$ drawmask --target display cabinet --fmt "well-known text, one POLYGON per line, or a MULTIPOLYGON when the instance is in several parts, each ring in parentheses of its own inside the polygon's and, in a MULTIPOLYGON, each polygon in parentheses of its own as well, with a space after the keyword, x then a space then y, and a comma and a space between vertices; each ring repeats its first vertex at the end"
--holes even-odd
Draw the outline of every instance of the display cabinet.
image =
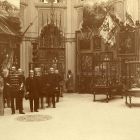
POLYGON ((121 68, 121 63, 120 61, 110 60, 109 57, 105 58, 105 60, 101 61, 96 61, 94 64, 94 69, 92 82, 92 86, 93 100, 96 101, 96 95, 97 95, 101 94, 106 95, 106 102, 108 102, 113 96, 120 95, 122 96, 123 84, 122 85, 121 68))
POLYGON ((132 97, 140 97, 140 61, 129 61, 127 62, 126 63, 127 70, 126 73, 126 95, 125 93, 126 101, 126 105, 128 105, 130 107, 135 104, 132 104, 132 97), (129 98, 129 103, 128 101, 129 98))

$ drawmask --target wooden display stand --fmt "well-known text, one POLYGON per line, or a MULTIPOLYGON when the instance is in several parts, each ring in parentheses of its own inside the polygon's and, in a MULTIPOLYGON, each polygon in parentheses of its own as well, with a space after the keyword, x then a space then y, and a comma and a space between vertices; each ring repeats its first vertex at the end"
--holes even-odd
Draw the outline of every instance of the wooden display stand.
POLYGON ((140 88, 132 88, 128 90, 127 91, 125 96, 126 98, 126 106, 127 104, 130 108, 132 105, 132 97, 140 97, 140 88), (129 104, 128 102, 127 98, 128 99, 129 97, 129 104))
POLYGON ((128 61, 127 63, 126 61, 127 69, 126 83, 126 87, 127 87, 125 95, 126 99, 125 103, 130 107, 132 107, 132 97, 140 97, 140 61, 128 61), (129 97, 129 101, 128 103, 128 99, 129 97))
POLYGON ((93 101, 97 101, 95 100, 95 96, 101 94, 106 95, 106 102, 107 102, 115 96, 119 96, 118 95, 122 97, 123 95, 123 85, 120 75, 121 71, 120 67, 121 63, 120 61, 112 61, 108 60, 106 61, 102 61, 96 62, 96 66, 95 66, 93 79, 92 92, 94 97, 93 101))

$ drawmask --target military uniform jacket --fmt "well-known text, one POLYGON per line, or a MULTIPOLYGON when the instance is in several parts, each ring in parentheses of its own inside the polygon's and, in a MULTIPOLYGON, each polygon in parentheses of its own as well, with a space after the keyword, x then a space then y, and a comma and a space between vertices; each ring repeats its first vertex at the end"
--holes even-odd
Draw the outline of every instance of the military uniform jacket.
POLYGON ((10 73, 7 79, 7 82, 9 85, 10 90, 11 94, 12 97, 16 97, 18 95, 21 88, 22 80, 18 73, 14 72, 16 73, 10 73))
POLYGON ((10 88, 17 90, 21 90, 20 89, 22 82, 22 80, 18 73, 10 73, 7 79, 7 83, 8 83, 10 88))

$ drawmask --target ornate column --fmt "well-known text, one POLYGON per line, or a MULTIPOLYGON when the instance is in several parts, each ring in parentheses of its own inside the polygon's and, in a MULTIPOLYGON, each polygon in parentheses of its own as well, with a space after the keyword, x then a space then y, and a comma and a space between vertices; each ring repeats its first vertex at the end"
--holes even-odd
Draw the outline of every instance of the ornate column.
MULTIPOLYGON (((26 29, 30 21, 28 21, 27 17, 28 5, 26 1, 22 0, 20 4, 20 15, 21 25, 22 31, 23 33, 26 29)), ((20 48, 20 66, 23 70, 25 72, 25 76, 27 72, 26 71, 26 61, 27 55, 26 46, 26 42, 24 41, 23 40, 20 48)))
MULTIPOLYGON (((27 1, 21 2, 21 8, 23 8, 23 10, 21 12, 21 16, 22 28, 22 32, 23 32, 27 29, 31 22, 32 23, 33 21, 33 25, 31 26, 30 27, 26 33, 25 36, 30 38, 34 38, 38 36, 37 19, 37 18, 35 20, 35 16, 36 18, 37 16, 37 11, 35 7, 35 2, 38 2, 38 0, 33 0, 35 1, 29 0, 27 1)), ((29 62, 31 61, 32 55, 32 47, 31 42, 29 39, 28 41, 24 39, 22 42, 20 52, 20 63, 21 67, 24 71, 26 76, 28 75, 29 62)))
POLYGON ((138 18, 140 21, 140 1, 138 0, 138 18))
POLYGON ((66 15, 66 34, 65 34, 67 42, 66 40, 66 72, 67 74, 68 70, 71 70, 74 76, 74 82, 75 80, 75 71, 76 65, 75 60, 76 56, 75 51, 76 53, 75 37, 75 33, 77 26, 77 14, 75 8, 74 9, 75 0, 67 0, 67 11, 65 17, 66 15))

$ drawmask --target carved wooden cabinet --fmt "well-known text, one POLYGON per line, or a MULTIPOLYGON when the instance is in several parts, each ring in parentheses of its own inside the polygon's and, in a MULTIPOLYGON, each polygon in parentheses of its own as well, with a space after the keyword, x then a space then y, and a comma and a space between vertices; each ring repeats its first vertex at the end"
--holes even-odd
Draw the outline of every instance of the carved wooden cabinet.
POLYGON ((59 70, 59 72, 64 74, 65 72, 65 50, 64 37, 60 29, 52 23, 50 23, 43 28, 39 37, 36 41, 36 43, 32 43, 34 48, 36 44, 37 46, 37 57, 36 61, 31 64, 30 62, 30 68, 37 67, 41 67, 42 71, 44 72, 48 72, 49 68, 52 67, 59 70))

